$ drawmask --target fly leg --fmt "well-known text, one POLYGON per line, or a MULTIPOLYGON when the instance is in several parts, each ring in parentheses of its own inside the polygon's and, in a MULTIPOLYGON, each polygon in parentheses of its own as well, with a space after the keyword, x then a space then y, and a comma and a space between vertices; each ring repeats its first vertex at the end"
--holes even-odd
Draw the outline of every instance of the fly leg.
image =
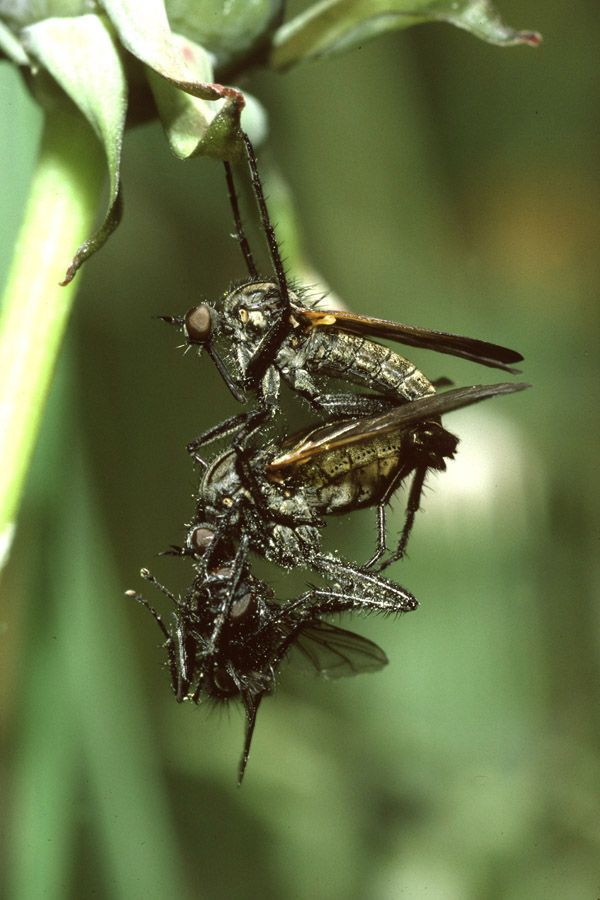
POLYGON ((380 572, 396 561, 402 559, 405 554, 407 543, 414 524, 415 516, 419 509, 427 470, 426 465, 416 469, 408 499, 404 526, 395 551, 383 562, 376 567, 375 571, 380 572))
POLYGON ((259 408, 251 411, 237 414, 206 431, 187 445, 188 453, 200 463, 201 459, 196 455, 199 448, 216 440, 235 434, 239 440, 247 437, 267 420, 273 417, 279 409, 278 402, 280 382, 279 376, 275 368, 270 366, 261 381, 258 396, 259 408))
POLYGON ((309 607, 311 614, 322 615, 345 611, 372 610, 393 613, 408 612, 417 608, 418 602, 414 596, 403 587, 381 576, 366 571, 328 555, 322 555, 315 558, 314 567, 322 574, 335 582, 334 587, 330 589, 315 589, 293 602, 302 605, 312 596, 317 602, 311 602, 309 607))
POLYGON ((375 564, 387 550, 386 533, 386 517, 385 502, 383 501, 377 505, 377 548, 375 552, 365 565, 365 569, 372 568, 375 564))
POLYGON ((271 414, 269 410, 261 409, 234 415, 218 425, 211 428, 190 442, 187 446, 188 453, 199 463, 205 462, 196 454, 199 448, 216 440, 228 437, 232 434, 236 434, 236 442, 241 439, 244 435, 248 435, 261 425, 266 417, 271 414))
POLYGON ((258 273, 245 231, 243 225, 237 192, 236 190, 231 167, 229 162, 224 161, 224 165, 229 199, 233 214, 236 231, 236 239, 239 244, 251 278, 258 280, 258 273))
POLYGON ((398 401, 389 398, 366 394, 340 393, 319 393, 311 397, 305 396, 314 408, 328 413, 333 417, 346 416, 354 418, 373 416, 385 412, 398 405, 398 401))
POLYGON ((346 416, 351 417, 365 417, 384 412, 397 405, 402 399, 358 393, 323 392, 318 386, 307 370, 307 362, 302 356, 302 350, 298 350, 297 356, 288 361, 282 373, 284 378, 294 392, 298 394, 314 409, 334 417, 346 416))
MULTIPOLYGON (((374 554, 364 565, 364 569, 371 569, 387 551, 386 528, 386 507, 390 499, 403 480, 406 475, 406 469, 401 469, 391 481, 382 497, 377 505, 377 548, 374 554)), ((423 480, 426 470, 424 470, 416 499, 416 507, 409 522, 409 511, 412 507, 410 502, 414 500, 413 495, 417 478, 416 474, 412 485, 407 507, 407 517, 400 542, 402 547, 401 556, 403 554, 414 519, 414 515, 418 509, 423 480)), ((387 561, 375 568, 374 571, 380 571, 391 563, 387 561)))
MULTIPOLYGON (((175 651, 175 642, 172 635, 168 630, 162 618, 155 608, 140 594, 128 589, 126 596, 131 597, 144 606, 151 613, 165 638, 164 646, 167 651, 168 662, 172 685, 177 701, 181 702, 183 695, 183 687, 182 683, 185 679, 185 665, 182 669, 182 650, 181 645, 179 655, 175 651)), ((142 577, 154 584, 160 591, 172 600, 175 605, 179 605, 177 600, 171 592, 155 579, 145 567, 141 572, 142 577)), ((179 618, 174 615, 177 624, 179 618)))

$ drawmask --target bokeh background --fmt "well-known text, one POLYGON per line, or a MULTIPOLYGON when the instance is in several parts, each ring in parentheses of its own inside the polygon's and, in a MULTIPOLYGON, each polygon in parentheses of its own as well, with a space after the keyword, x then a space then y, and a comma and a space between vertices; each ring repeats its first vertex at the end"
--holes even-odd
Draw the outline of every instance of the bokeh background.
MULTIPOLYGON (((600 719, 598 713, 598 305, 600 210, 598 99, 600 26, 595 3, 502 0, 501 11, 508 24, 543 32, 542 47, 499 50, 447 26, 427 26, 381 38, 346 56, 298 68, 283 77, 259 71, 244 85, 264 103, 270 118, 269 142, 259 151, 275 214, 285 224, 280 178, 287 184, 301 227, 305 258, 329 287, 355 311, 490 339, 520 349, 532 391, 452 415, 446 423, 462 437, 459 456, 446 475, 431 478, 406 559, 392 573, 422 601, 418 611, 400 620, 346 618, 342 623, 384 646, 391 664, 379 674, 330 683, 283 669, 279 691, 261 709, 244 787, 235 786, 245 720, 237 707, 219 714, 174 703, 157 630, 149 615, 122 593, 134 587, 161 605, 137 573, 144 564, 175 591, 184 590, 191 573, 182 561, 156 555, 181 537, 196 479, 184 449, 188 440, 235 409, 210 363, 177 351, 178 335, 150 318, 215 297, 245 272, 232 230, 221 165, 210 161, 180 162, 171 157, 157 124, 127 134, 124 160, 125 218, 105 249, 87 264, 35 457, 10 566, 2 583, 0 715, 2 730, 3 898, 302 898, 368 900, 595 900, 600 894, 600 719)), ((3 131, 2 272, 8 263, 35 156, 41 118, 9 66, 0 67, 3 131)), ((373 515, 363 513, 328 526, 329 541, 360 561, 370 553, 375 535, 373 515)), ((458 384, 502 380, 502 375, 442 355, 410 353, 430 377, 447 376, 458 384)), ((282 599, 300 592, 305 578, 274 571, 269 578, 282 599)), ((393 526, 401 528, 403 496, 395 500, 393 526)))

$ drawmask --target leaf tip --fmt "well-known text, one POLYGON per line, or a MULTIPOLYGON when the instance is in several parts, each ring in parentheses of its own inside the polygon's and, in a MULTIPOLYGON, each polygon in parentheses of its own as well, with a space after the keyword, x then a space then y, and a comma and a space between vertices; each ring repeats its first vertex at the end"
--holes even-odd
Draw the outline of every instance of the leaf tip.
POLYGON ((543 39, 541 34, 537 32, 522 31, 516 33, 515 39, 515 43, 523 43, 533 47, 537 47, 541 44, 543 39))

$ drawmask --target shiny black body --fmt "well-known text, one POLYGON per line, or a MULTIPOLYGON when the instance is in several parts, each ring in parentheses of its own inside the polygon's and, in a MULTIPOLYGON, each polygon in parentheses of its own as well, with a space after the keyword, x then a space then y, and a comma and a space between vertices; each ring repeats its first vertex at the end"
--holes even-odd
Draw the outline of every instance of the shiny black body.
POLYGON ((353 571, 334 559, 324 572, 333 584, 323 588, 312 587, 296 599, 282 603, 275 602, 273 590, 250 572, 246 556, 247 541, 243 539, 235 558, 213 570, 198 566, 193 583, 183 598, 177 598, 144 569, 141 575, 159 588, 174 604, 170 628, 151 604, 135 591, 126 592, 151 611, 164 637, 172 686, 177 701, 226 703, 237 698, 243 702, 247 725, 244 746, 239 768, 239 784, 243 779, 258 709, 262 698, 274 691, 280 666, 284 658, 304 658, 317 673, 328 679, 378 670, 388 662, 385 653, 371 641, 324 621, 322 617, 337 613, 377 611, 396 614, 414 610, 418 604, 414 597, 385 578, 353 571))

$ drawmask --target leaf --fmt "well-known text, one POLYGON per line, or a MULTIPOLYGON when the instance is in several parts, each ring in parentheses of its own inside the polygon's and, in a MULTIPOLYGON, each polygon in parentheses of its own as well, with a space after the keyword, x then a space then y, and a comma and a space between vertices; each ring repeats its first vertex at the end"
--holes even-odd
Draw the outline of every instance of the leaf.
MULTIPOLYGON (((173 152, 180 158, 202 156, 239 161, 243 150, 238 140, 240 114, 245 100, 232 99, 206 100, 188 93, 172 81, 155 72, 152 68, 147 68, 147 76, 166 135, 173 152)), ((210 55, 200 46, 179 35, 171 35, 173 45, 178 47, 190 73, 198 79, 198 83, 208 87, 213 75, 210 55)))
POLYGON ((517 31, 505 26, 489 0, 323 0, 279 29, 275 34, 269 62, 273 68, 284 69, 304 60, 329 56, 346 51, 382 33, 427 22, 447 22, 465 30, 486 41, 502 46, 507 46, 524 43, 535 47, 542 39, 536 32, 517 31))
POLYGON ((173 31, 184 35, 210 52, 217 72, 239 70, 247 59, 252 58, 270 43, 270 37, 282 18, 284 0, 226 0, 165 0, 169 21, 173 31))
POLYGON ((174 151, 178 156, 207 155, 238 162, 244 155, 239 122, 244 103, 243 95, 235 89, 212 83, 212 69, 208 55, 202 48, 186 39, 175 36, 170 29, 163 0, 105 0, 104 6, 125 48, 148 67, 150 81, 164 126, 174 151), (191 103, 168 90, 161 89, 152 73, 156 73, 173 87, 203 102, 191 103))
POLYGON ((30 62, 20 42, 13 32, 0 20, 0 51, 6 55, 6 57, 19 66, 26 66, 30 62))
POLYGON ((92 236, 79 247, 66 273, 63 284, 68 284, 82 264, 101 247, 118 224, 121 216, 120 177, 121 151, 127 104, 127 86, 122 60, 113 30, 105 16, 88 15, 74 18, 46 19, 23 30, 23 42, 29 54, 49 72, 86 118, 103 146, 107 161, 110 182, 108 207, 103 224, 92 236))

